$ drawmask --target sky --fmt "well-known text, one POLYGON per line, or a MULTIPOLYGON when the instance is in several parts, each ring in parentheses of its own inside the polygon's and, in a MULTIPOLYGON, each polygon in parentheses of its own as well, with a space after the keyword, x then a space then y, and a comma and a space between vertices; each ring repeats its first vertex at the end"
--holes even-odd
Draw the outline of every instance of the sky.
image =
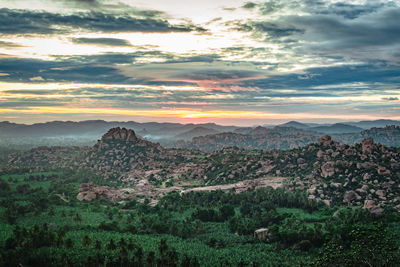
POLYGON ((0 121, 32 123, 56 120, 89 120, 96 119, 196 123, 213 122, 221 124, 252 125, 279 123, 292 120, 307 122, 330 122, 384 119, 400 119, 400 1, 366 0, 345 1, 335 0, 269 0, 265 1, 217 0, 189 1, 175 0, 0 0, 0 121))

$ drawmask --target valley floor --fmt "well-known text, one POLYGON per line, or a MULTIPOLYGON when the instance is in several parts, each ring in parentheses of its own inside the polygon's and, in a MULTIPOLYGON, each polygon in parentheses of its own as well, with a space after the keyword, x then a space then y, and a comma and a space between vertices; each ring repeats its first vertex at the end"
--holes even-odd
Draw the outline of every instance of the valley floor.
POLYGON ((266 178, 226 185, 195 187, 185 190, 184 195, 173 191, 163 197, 152 207, 146 199, 143 204, 134 200, 117 203, 97 199, 91 202, 78 201, 76 197, 80 184, 88 178, 77 172, 60 170, 59 172, 21 173, 5 174, 1 176, 0 187, 0 266, 288 266, 363 266, 369 264, 373 266, 394 266, 399 259, 400 215, 388 210, 380 217, 375 217, 360 208, 329 208, 309 199, 300 192, 290 193, 278 188, 285 182, 285 178, 266 178), (267 228, 266 237, 254 236, 255 229, 267 228), (245 193, 242 188, 253 188, 257 189, 245 193), (232 189, 236 189, 238 193, 231 193, 232 189))

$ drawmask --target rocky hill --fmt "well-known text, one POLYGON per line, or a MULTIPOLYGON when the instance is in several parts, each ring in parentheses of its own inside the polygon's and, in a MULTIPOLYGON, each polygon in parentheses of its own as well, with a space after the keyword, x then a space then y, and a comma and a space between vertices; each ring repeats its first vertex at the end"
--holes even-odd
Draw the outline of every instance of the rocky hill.
POLYGON ((286 176, 296 176, 291 188, 302 190, 306 188, 311 198, 323 201, 330 204, 347 205, 365 205, 372 209, 373 204, 382 205, 389 204, 398 205, 400 200, 400 157, 399 150, 394 148, 389 148, 374 142, 372 138, 365 139, 359 144, 352 146, 341 144, 333 140, 328 135, 320 138, 316 144, 312 144, 304 148, 292 151, 288 151, 286 159, 280 165, 279 170, 279 174, 286 176), (284 164, 286 168, 281 165, 284 164))
POLYGON ((198 149, 205 151, 214 151, 225 147, 236 146, 248 149, 289 149, 315 142, 320 135, 329 134, 339 141, 350 144, 361 142, 364 138, 371 137, 377 141, 388 146, 398 146, 399 142, 398 135, 399 127, 387 130, 381 130, 381 128, 373 128, 369 130, 362 130, 363 126, 374 125, 381 125, 385 123, 393 123, 385 125, 400 125, 398 121, 383 120, 366 122, 353 123, 326 125, 303 123, 293 121, 273 127, 247 127, 223 126, 211 123, 199 124, 159 123, 154 122, 142 123, 131 121, 122 122, 112 121, 93 120, 80 122, 66 121, 56 121, 29 125, 6 122, 0 122, 0 149, 13 150, 26 150, 41 146, 93 146, 108 129, 117 127, 133 129, 138 134, 145 139, 154 142, 159 142, 163 147, 198 149), (240 134, 245 136, 234 135, 240 134))
POLYGON ((295 121, 290 121, 288 122, 277 126, 284 127, 291 127, 299 129, 309 129, 310 127, 309 125, 305 124, 295 121))
MULTIPOLYGON (((377 214, 381 212, 380 206, 389 205, 400 207, 400 152, 398 148, 391 148, 374 142, 372 138, 366 138, 360 143, 353 145, 342 144, 327 136, 321 137, 314 143, 290 150, 246 150, 242 148, 226 148, 210 153, 206 153, 195 150, 175 149, 167 149, 157 144, 138 138, 133 130, 122 128, 113 128, 107 132, 95 146, 83 149, 58 147, 34 149, 21 155, 15 155, 9 159, 9 165, 35 168, 74 168, 93 172, 103 179, 118 181, 134 191, 148 197, 155 197, 170 190, 183 190, 184 186, 206 186, 226 184, 234 184, 240 181, 259 180, 275 177, 284 177, 286 190, 307 191, 309 198, 321 201, 328 205, 353 205, 364 206, 377 214)), ((267 129, 260 127, 251 132, 249 136, 277 135, 279 130, 267 129)), ((235 134, 242 138, 246 143, 246 135, 235 134)))
POLYGON ((273 149, 289 149, 303 146, 317 140, 317 136, 313 133, 291 127, 275 127, 270 129, 260 126, 250 130, 247 134, 235 133, 223 133, 198 137, 193 138, 191 142, 182 142, 175 145, 178 147, 190 149, 196 149, 209 152, 219 150, 228 147, 238 147, 251 150, 252 149, 264 149, 268 150, 273 149))
MULTIPOLYGON (((321 133, 315 132, 312 127, 303 130, 298 128, 277 126, 273 128, 267 128, 259 126, 259 127, 249 129, 247 128, 242 131, 238 130, 234 133, 222 133, 196 137, 188 142, 180 142, 174 143, 173 147, 189 149, 196 149, 208 152, 216 151, 228 147, 236 147, 243 148, 248 150, 257 149, 271 150, 272 149, 286 150, 305 146, 316 141, 321 135, 321 133)), ((392 125, 384 128, 373 128, 359 132, 352 132, 357 128, 352 126, 341 128, 342 129, 346 128, 350 133, 331 134, 334 139, 347 144, 353 144, 361 142, 363 139, 371 137, 378 142, 388 146, 392 146, 396 147, 400 146, 400 127, 392 125)), ((336 128, 334 126, 331 131, 336 132, 336 128)))
POLYGON ((341 123, 337 123, 332 125, 326 126, 322 126, 312 127, 308 129, 316 132, 328 134, 333 134, 352 133, 358 133, 364 129, 359 127, 341 123))
POLYGON ((51 147, 43 146, 26 151, 17 153, 14 153, 10 155, 7 163, 7 167, 10 168, 17 167, 28 168, 32 171, 39 171, 45 169, 67 168, 71 168, 79 166, 81 162, 81 154, 90 149, 91 148, 85 147, 65 147, 55 146, 51 147))
POLYGON ((390 125, 392 126, 387 126, 383 128, 370 128, 372 129, 362 131, 359 133, 346 134, 332 135, 335 139, 341 142, 348 144, 353 144, 361 142, 363 139, 371 137, 375 140, 375 142, 383 144, 388 146, 399 147, 400 145, 400 126, 390 125))
POLYGON ((192 140, 195 137, 209 135, 219 133, 219 132, 211 128, 200 127, 196 127, 186 132, 180 134, 174 137, 174 139, 188 140, 192 140))

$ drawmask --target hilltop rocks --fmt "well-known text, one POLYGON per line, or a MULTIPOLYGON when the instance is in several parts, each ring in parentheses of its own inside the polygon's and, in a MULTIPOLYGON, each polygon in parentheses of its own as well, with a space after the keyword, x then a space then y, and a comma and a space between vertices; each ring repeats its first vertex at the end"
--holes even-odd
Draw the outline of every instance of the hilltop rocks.
POLYGON ((305 145, 316 141, 317 137, 311 132, 289 127, 277 127, 270 129, 263 127, 257 127, 246 133, 226 132, 194 137, 191 142, 184 142, 176 143, 174 147, 192 149, 198 149, 202 151, 209 152, 217 151, 229 147, 236 147, 248 149, 262 149, 266 150, 277 149, 290 149, 305 146, 305 145))
POLYGON ((101 140, 103 141, 110 140, 116 140, 128 142, 134 142, 138 140, 138 139, 135 134, 135 132, 131 129, 129 129, 117 127, 118 128, 113 128, 109 130, 106 134, 103 135, 101 140))
POLYGON ((371 154, 374 148, 374 142, 373 138, 370 137, 365 139, 361 142, 362 148, 363 155, 364 154, 371 154))
POLYGON ((325 136, 321 136, 317 141, 317 145, 318 144, 322 146, 327 146, 331 145, 333 141, 332 140, 331 136, 327 135, 323 135, 325 136))
POLYGON ((110 146, 110 141, 117 141, 125 143, 136 143, 140 141, 135 134, 134 130, 123 128, 118 127, 110 129, 106 134, 105 133, 102 137, 100 141, 98 141, 97 146, 99 150, 104 149, 108 149, 110 146))

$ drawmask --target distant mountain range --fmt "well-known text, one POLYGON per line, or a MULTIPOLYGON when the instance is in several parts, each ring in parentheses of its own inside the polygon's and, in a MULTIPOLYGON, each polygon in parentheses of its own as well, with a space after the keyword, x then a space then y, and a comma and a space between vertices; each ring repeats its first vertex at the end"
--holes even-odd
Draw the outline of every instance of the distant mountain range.
POLYGON ((277 125, 279 126, 288 127, 292 127, 300 129, 312 129, 324 127, 332 127, 343 128, 343 130, 351 130, 351 128, 346 127, 348 126, 352 126, 360 128, 366 130, 374 127, 378 128, 382 128, 387 126, 392 125, 400 126, 400 121, 396 120, 387 120, 381 119, 379 120, 364 121, 354 122, 346 122, 331 124, 327 124, 307 123, 303 123, 295 121, 291 121, 283 124, 277 125))
POLYGON ((364 132, 372 128, 381 128, 387 125, 400 126, 400 121, 388 120, 365 121, 330 124, 314 124, 291 121, 280 125, 265 127, 249 127, 227 126, 218 125, 213 123, 197 124, 163 123, 154 122, 142 123, 131 121, 120 122, 116 121, 91 120, 78 122, 68 121, 55 121, 30 125, 13 123, 6 121, 0 123, 0 146, 23 149, 46 145, 50 146, 57 145, 93 145, 109 128, 122 127, 133 129, 139 136, 150 141, 157 142, 167 147, 175 147, 196 148, 208 151, 228 146, 237 146, 252 149, 288 149, 304 145, 314 141, 320 136, 326 134, 333 135, 337 140, 349 143, 359 142, 362 137, 374 136, 381 139, 384 145, 398 146, 398 141, 396 133, 397 129, 391 130, 377 130, 370 132, 364 132))
POLYGON ((335 124, 327 126, 320 126, 307 128, 310 130, 321 133, 327 134, 331 134, 350 133, 357 133, 365 129, 359 127, 345 124, 340 123, 336 123, 338 124, 335 124))
POLYGON ((291 121, 280 125, 278 126, 285 127, 291 127, 299 129, 307 129, 311 127, 310 125, 305 124, 295 121, 291 121))
POLYGON ((102 134, 109 129, 115 127, 122 127, 134 129, 137 132, 143 133, 144 132, 155 137, 157 139, 166 138, 170 138, 175 136, 192 130, 196 128, 204 128, 211 129, 217 132, 232 131, 239 127, 233 126, 222 126, 211 123, 203 124, 190 124, 168 123, 162 123, 154 122, 142 123, 131 121, 122 122, 114 121, 109 122, 101 120, 91 120, 78 122, 68 121, 55 121, 43 123, 37 123, 32 125, 11 123, 7 121, 0 122, 0 136, 7 137, 30 137, 37 136, 41 137, 78 136, 94 136, 98 139, 101 138, 102 134))

